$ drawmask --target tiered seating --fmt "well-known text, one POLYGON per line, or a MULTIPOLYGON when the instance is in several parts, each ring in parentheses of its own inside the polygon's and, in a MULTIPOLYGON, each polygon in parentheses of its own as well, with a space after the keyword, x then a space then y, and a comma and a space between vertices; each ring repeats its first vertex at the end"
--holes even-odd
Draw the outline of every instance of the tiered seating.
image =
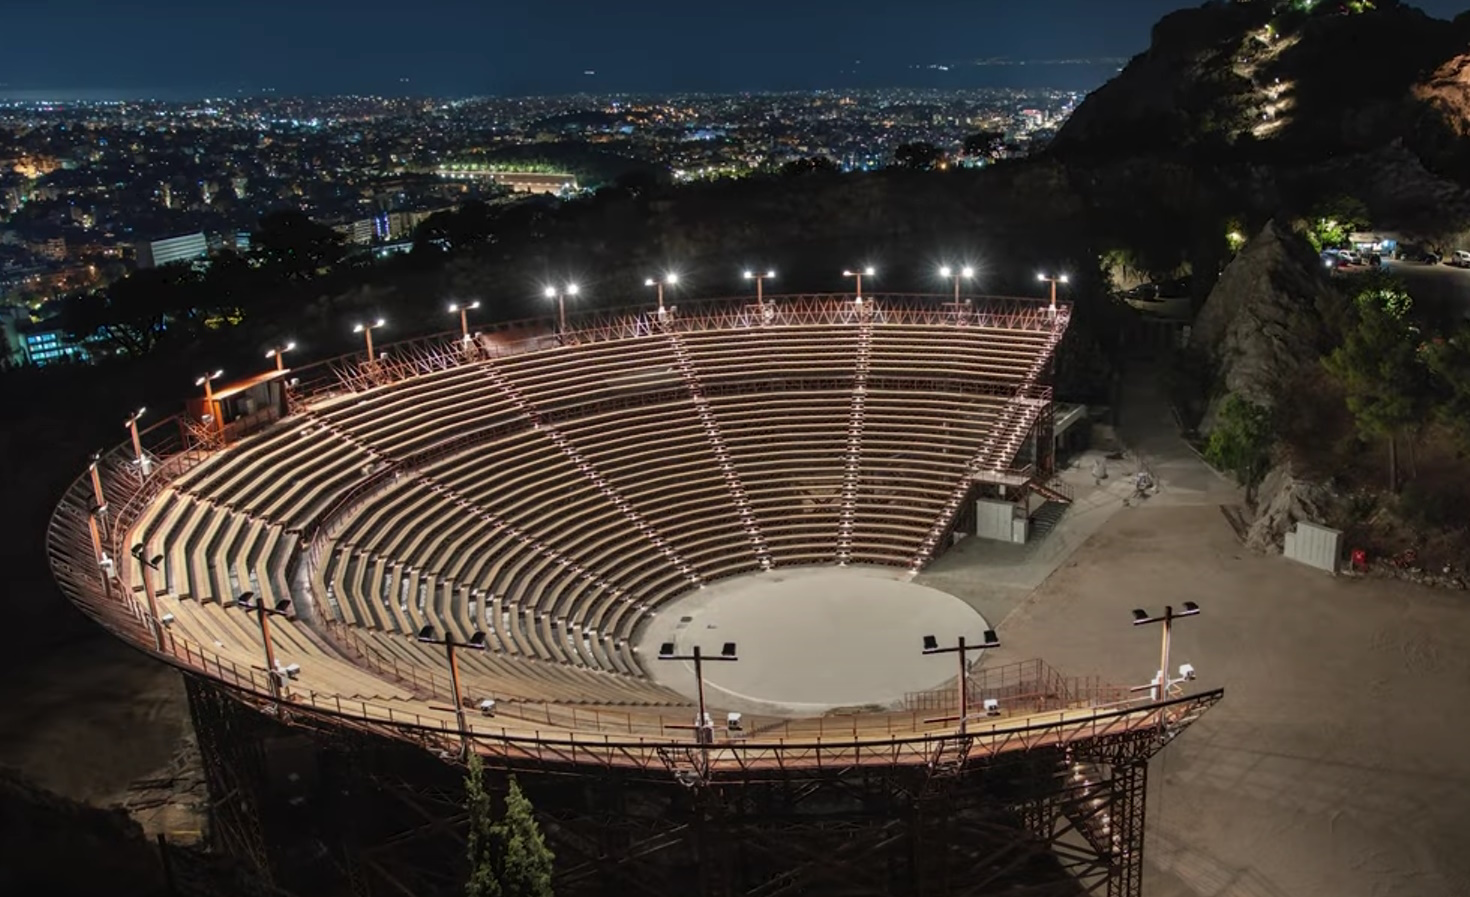
POLYGON ((849 417, 859 336, 858 325, 836 325, 829 327, 776 327, 747 331, 686 333, 678 336, 696 368, 759 527, 776 564, 821 563, 836 560, 836 540, 841 520, 842 463, 847 446, 849 417))
MULTIPOLYGON (((352 626, 376 669, 443 670, 442 650, 412 638, 426 624, 461 641, 483 630, 489 650, 460 653, 466 693, 527 702, 649 706, 684 703, 681 697, 649 681, 631 645, 640 624, 667 601, 717 578, 778 565, 825 563, 913 564, 923 558, 966 490, 977 463, 1008 464, 1028 413, 1015 394, 1033 380, 1051 345, 1049 334, 983 328, 889 324, 880 317, 840 324, 674 332, 550 349, 468 365, 325 403, 235 447, 173 483, 137 522, 134 539, 166 558, 157 581, 178 632, 241 663, 259 666, 256 620, 230 606, 246 590, 352 626), (308 591, 291 581, 304 534, 316 533, 328 514, 325 545, 308 591)), ((305 625, 282 620, 277 627, 279 661, 302 664, 303 684, 386 701, 411 699, 401 680, 354 665, 346 650, 305 625)))

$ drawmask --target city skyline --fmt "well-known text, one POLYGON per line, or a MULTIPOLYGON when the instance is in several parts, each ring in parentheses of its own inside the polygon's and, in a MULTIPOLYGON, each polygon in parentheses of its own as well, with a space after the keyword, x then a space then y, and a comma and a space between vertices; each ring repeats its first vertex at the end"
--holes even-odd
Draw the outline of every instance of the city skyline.
MULTIPOLYGON (((56 40, 15 41, 0 67, 0 96, 36 100, 49 91, 62 99, 169 98, 259 94, 512 95, 605 92, 730 91, 893 86, 949 88, 1028 86, 1089 89, 1102 83, 1128 58, 1146 48, 1153 23, 1183 5, 1176 0, 1136 0, 1107 4, 1078 0, 1037 0, 1020 6, 996 0, 933 0, 897 7, 874 0, 859 0, 780 19, 774 6, 733 17, 724 9, 694 9, 664 0, 643 0, 634 11, 587 0, 493 11, 464 0, 430 0, 408 10, 381 0, 319 0, 308 7, 271 0, 245 6, 184 4, 173 0, 149 0, 124 7, 87 0, 60 9, 41 4, 7 13, 15 34, 63 37, 70 51, 56 53, 56 40), (144 46, 167 52, 138 52, 144 46)), ((1456 0, 1427 0, 1417 5, 1431 15, 1448 18, 1458 12, 1456 0)))

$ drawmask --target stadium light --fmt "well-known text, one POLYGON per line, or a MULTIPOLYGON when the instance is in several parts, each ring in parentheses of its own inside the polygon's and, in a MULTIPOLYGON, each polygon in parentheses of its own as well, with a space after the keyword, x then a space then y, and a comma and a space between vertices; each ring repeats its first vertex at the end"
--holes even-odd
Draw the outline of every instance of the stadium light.
POLYGON ((763 286, 763 282, 768 279, 773 279, 776 275, 774 270, 768 270, 764 272, 755 272, 748 270, 743 273, 744 280, 754 280, 756 287, 756 294, 758 315, 764 320, 763 286))
POLYGON ((219 369, 211 373, 203 374, 196 378, 195 386, 203 386, 205 393, 205 413, 210 416, 214 423, 213 429, 223 429, 222 414, 217 414, 212 386, 213 381, 223 376, 223 369, 219 369))
POLYGON ((283 357, 285 353, 295 349, 297 345, 293 342, 289 342, 282 346, 272 348, 266 352, 265 356, 267 359, 274 358, 276 363, 276 371, 284 371, 283 357))
POLYGON ((368 362, 375 360, 372 331, 384 327, 386 323, 385 319, 378 318, 371 324, 358 323, 354 325, 353 332, 360 332, 364 334, 365 338, 367 357, 368 362))
POLYGON ((146 407, 139 407, 126 421, 125 426, 129 431, 136 464, 142 477, 148 477, 151 472, 151 460, 147 458, 142 450, 138 426, 138 422, 146 411, 146 407))
MULTIPOLYGON (((984 630, 982 644, 967 644, 963 636, 959 637, 955 647, 940 647, 936 637, 932 635, 923 636, 923 655, 955 653, 959 656, 959 676, 958 680, 959 710, 958 715, 959 731, 962 736, 965 732, 968 714, 968 653, 998 647, 1000 643, 994 630, 984 630)), ((991 705, 987 702, 986 707, 987 715, 990 715, 991 705)), ((925 720, 937 722, 946 720, 925 720)))
POLYGON ((467 311, 479 308, 481 303, 477 300, 466 304, 452 303, 448 306, 449 313, 458 313, 461 325, 462 340, 467 343, 470 341, 470 333, 468 329, 467 318, 467 311))
POLYGON ((697 685, 698 703, 698 713, 694 726, 697 742, 704 746, 713 742, 713 723, 707 715, 703 674, 703 662, 708 661, 718 661, 733 662, 738 660, 736 642, 724 642, 718 656, 705 656, 700 646, 693 646, 691 654, 683 655, 675 654, 676 646, 672 641, 660 644, 658 659, 662 661, 693 661, 697 685))
POLYGON ((153 629, 156 649, 162 653, 164 649, 162 621, 158 612, 157 595, 150 573, 157 570, 165 557, 161 554, 150 559, 146 555, 146 547, 140 542, 132 548, 131 553, 138 562, 150 616, 150 625, 153 629))
POLYGON ((277 666, 269 626, 269 617, 274 616, 288 617, 291 604, 290 599, 282 599, 276 602, 274 606, 269 606, 253 592, 247 591, 236 597, 236 605, 245 611, 255 613, 261 633, 262 643, 265 657, 268 683, 271 695, 274 700, 280 700, 284 695, 281 679, 286 673, 277 666))
POLYGON ((856 291, 855 300, 858 304, 862 302, 862 279, 864 276, 871 277, 875 276, 875 268, 870 265, 855 271, 851 270, 843 270, 843 277, 853 277, 856 281, 856 291))
POLYGON ((1196 675, 1194 667, 1188 664, 1181 666, 1179 679, 1170 679, 1168 673, 1170 660, 1172 625, 1176 619, 1198 615, 1200 611, 1198 604, 1192 601, 1185 601, 1177 613, 1171 605, 1166 605, 1162 615, 1154 616, 1142 609, 1133 609, 1133 626, 1161 623, 1162 627, 1160 667, 1150 685, 1135 687, 1133 691, 1149 690, 1155 700, 1166 700, 1170 688, 1180 682, 1194 679, 1196 675))
MULTIPOLYGON (((474 631, 467 642, 459 642, 447 634, 441 638, 437 636, 435 628, 431 625, 425 625, 416 635, 417 641, 427 644, 444 645, 451 678, 452 697, 463 753, 468 756, 469 746, 469 735, 464 710, 464 702, 461 691, 456 649, 465 648, 476 650, 485 650, 487 646, 487 634, 480 630, 474 631)), ((487 699, 478 705, 485 716, 493 715, 494 701, 487 699)))
POLYGON ((656 288, 659 313, 661 318, 665 312, 664 299, 664 285, 674 286, 678 284, 679 278, 676 272, 667 272, 662 279, 647 278, 645 281, 645 286, 651 286, 656 288))
POLYGON ((1067 284, 1069 281, 1068 275, 1064 274, 1053 276, 1044 273, 1038 273, 1038 281, 1050 283, 1050 304, 1049 309, 1052 314, 1055 314, 1057 297, 1057 284, 1067 284))
POLYGON ((954 302, 957 307, 960 301, 961 281, 973 278, 975 273, 974 269, 970 266, 954 269, 947 265, 940 267, 939 273, 942 278, 952 278, 954 302))
POLYGON ((575 296, 579 294, 579 286, 574 283, 569 283, 561 290, 549 285, 544 288, 544 295, 549 299, 556 299, 558 303, 559 319, 559 332, 565 332, 566 328, 565 301, 566 296, 575 296))

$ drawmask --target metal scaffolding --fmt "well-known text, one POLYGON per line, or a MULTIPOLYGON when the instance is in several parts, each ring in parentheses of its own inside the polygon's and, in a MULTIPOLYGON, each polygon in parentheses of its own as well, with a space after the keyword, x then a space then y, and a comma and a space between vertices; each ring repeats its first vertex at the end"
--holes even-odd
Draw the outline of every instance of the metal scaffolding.
MULTIPOLYGON (((554 753, 491 757, 487 769, 495 789, 513 772, 535 805, 548 842, 557 855, 556 892, 564 897, 641 894, 651 897, 781 897, 785 895, 1098 895, 1132 897, 1140 894, 1147 760, 1222 696, 1215 691, 1174 701, 1180 711, 1165 725, 1140 726, 1067 742, 1017 742, 1005 752, 976 751, 974 735, 932 738, 927 754, 895 751, 884 764, 822 764, 795 749, 772 765, 702 769, 697 747, 669 745, 660 752, 663 765, 570 764, 554 753)), ((321 893, 433 895, 459 893, 464 877, 462 769, 450 739, 426 737, 417 744, 306 707, 283 708, 280 718, 261 711, 257 698, 211 680, 191 677, 189 693, 208 770, 219 843, 287 887, 321 893)))

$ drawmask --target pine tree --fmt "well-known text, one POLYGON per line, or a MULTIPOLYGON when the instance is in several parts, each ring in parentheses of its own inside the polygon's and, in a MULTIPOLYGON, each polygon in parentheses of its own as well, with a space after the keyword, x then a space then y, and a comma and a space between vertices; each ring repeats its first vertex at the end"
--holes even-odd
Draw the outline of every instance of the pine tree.
POLYGON ((499 850, 497 869, 501 892, 507 897, 552 897, 552 877, 554 854, 545 844, 530 803, 521 790, 513 775, 509 781, 509 788, 505 803, 505 814, 494 829, 499 850))
POLYGON ((468 823, 467 852, 469 867, 469 876, 466 886, 466 897, 502 897, 503 893, 497 871, 498 824, 495 819, 491 797, 485 788, 483 764, 477 752, 470 751, 465 782, 468 823))
POLYGON ((1398 288, 1374 286, 1364 290, 1357 298, 1354 318, 1341 345, 1323 360, 1326 367, 1340 382, 1360 434, 1366 438, 1386 438, 1388 446, 1389 492, 1398 492, 1398 447, 1401 436, 1427 417, 1429 393, 1426 367, 1419 356, 1417 330, 1407 321, 1411 305, 1408 295, 1398 288))

